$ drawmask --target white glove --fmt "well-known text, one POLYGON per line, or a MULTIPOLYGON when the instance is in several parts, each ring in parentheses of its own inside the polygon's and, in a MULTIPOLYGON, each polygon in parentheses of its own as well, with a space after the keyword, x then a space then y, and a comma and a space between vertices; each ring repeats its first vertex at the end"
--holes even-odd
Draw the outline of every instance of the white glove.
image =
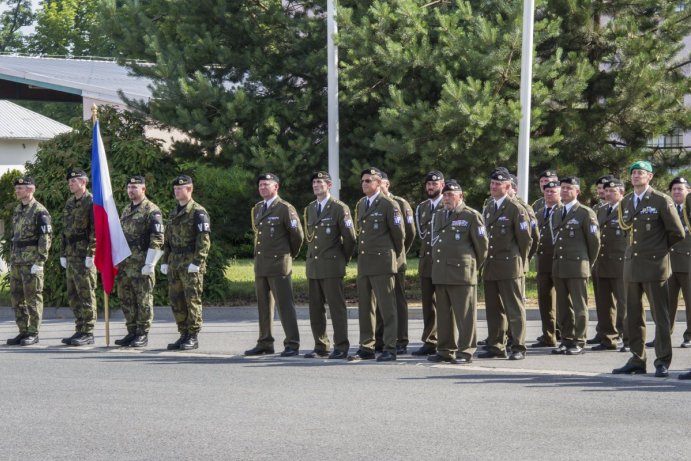
POLYGON ((94 258, 92 257, 86 257, 85 260, 85 267, 90 269, 91 268, 94 266, 94 258))
MULTIPOLYGON (((141 275, 150 275, 154 273, 154 268, 156 264, 163 254, 163 251, 160 250, 148 249, 147 252, 145 263, 141 270, 141 275)), ((161 272, 165 274, 167 273, 167 269, 164 273, 163 270, 161 272)))
POLYGON ((67 267, 67 261, 66 257, 60 257, 60 264, 65 270, 67 267))
POLYGON ((144 275, 149 275, 153 274, 154 270, 154 266, 151 264, 145 264, 142 268, 141 270, 141 274, 144 275))
POLYGON ((190 264, 188 267, 188 273, 198 273, 200 269, 200 267, 193 264, 190 264))
POLYGON ((42 266, 34 264, 34 265, 31 266, 30 273, 33 274, 43 273, 44 268, 42 266))
POLYGON ((165 275, 167 275, 168 271, 168 264, 161 264, 160 267, 160 272, 165 275))

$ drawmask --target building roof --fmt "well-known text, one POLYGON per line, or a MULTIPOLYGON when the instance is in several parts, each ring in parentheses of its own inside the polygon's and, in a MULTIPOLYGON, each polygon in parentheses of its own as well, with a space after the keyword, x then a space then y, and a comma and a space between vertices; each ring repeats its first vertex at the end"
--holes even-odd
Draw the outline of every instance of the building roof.
POLYGON ((5 55, 0 57, 0 80, 6 80, 32 86, 115 103, 122 104, 118 91, 122 91, 127 98, 148 101, 152 95, 148 87, 152 81, 146 78, 129 75, 128 69, 119 65, 115 62, 77 59, 70 59, 5 55))
POLYGON ((71 131, 70 127, 54 120, 32 111, 6 100, 0 100, 0 139, 17 139, 46 140, 51 139, 57 135, 71 131))

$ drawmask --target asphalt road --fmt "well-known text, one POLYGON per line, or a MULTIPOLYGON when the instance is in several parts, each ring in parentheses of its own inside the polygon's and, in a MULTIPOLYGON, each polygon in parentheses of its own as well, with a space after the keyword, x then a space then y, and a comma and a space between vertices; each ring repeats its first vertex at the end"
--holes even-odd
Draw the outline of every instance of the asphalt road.
MULTIPOLYGON (((0 459, 106 459, 110 460, 233 459, 313 460, 322 459, 560 459, 688 459, 691 452, 691 383, 675 379, 679 372, 691 367, 691 350, 675 348, 671 378, 612 376, 610 370, 624 364, 629 354, 617 352, 591 352, 578 357, 552 356, 548 350, 531 351, 526 361, 476 360, 469 366, 435 365, 408 355, 391 364, 270 357, 242 358, 241 352, 255 344, 257 323, 245 313, 223 321, 207 321, 200 339, 200 350, 184 353, 164 351, 165 345, 177 338, 173 322, 164 320, 154 323, 148 350, 140 351, 105 347, 102 322, 98 324, 96 347, 70 348, 59 345, 60 339, 72 333, 70 320, 46 320, 41 331, 41 344, 24 348, 0 346, 0 459)), ((0 339, 16 335, 16 327, 11 320, 0 321, 0 339)), ((300 321, 304 353, 313 345, 307 321, 300 321)), ((411 338, 418 340, 422 325, 420 320, 411 320, 411 338)), ((125 334, 121 321, 112 322, 112 340, 125 334)), ((539 323, 530 320, 527 337, 531 339, 539 335, 539 323)), ((357 321, 350 321, 352 349, 357 341, 357 321)), ((681 341, 682 325, 678 324, 673 338, 676 347, 681 341)), ((480 321, 479 337, 486 335, 485 323, 480 321)), ((274 336, 283 339, 277 322, 274 336)))

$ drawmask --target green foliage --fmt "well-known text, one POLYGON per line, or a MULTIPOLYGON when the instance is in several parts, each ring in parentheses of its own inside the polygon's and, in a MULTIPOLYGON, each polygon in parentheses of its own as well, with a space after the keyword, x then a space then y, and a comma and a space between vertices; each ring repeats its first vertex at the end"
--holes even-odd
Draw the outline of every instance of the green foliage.
POLYGON ((3 11, 0 14, 0 52, 13 51, 22 51, 25 44, 25 38, 19 28, 30 25, 34 19, 31 7, 31 0, 0 0, 0 7, 3 11))

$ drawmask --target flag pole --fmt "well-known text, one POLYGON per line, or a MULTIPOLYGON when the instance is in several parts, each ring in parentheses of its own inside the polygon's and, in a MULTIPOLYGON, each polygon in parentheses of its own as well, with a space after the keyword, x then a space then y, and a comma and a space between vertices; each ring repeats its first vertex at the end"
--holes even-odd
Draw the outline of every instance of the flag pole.
MULTIPOLYGON (((104 309, 105 331, 106 347, 109 347, 110 343, 109 324, 109 295, 104 288, 104 309)), ((98 118, 98 108, 96 104, 93 104, 91 109, 92 113, 92 123, 94 126, 98 118)))

